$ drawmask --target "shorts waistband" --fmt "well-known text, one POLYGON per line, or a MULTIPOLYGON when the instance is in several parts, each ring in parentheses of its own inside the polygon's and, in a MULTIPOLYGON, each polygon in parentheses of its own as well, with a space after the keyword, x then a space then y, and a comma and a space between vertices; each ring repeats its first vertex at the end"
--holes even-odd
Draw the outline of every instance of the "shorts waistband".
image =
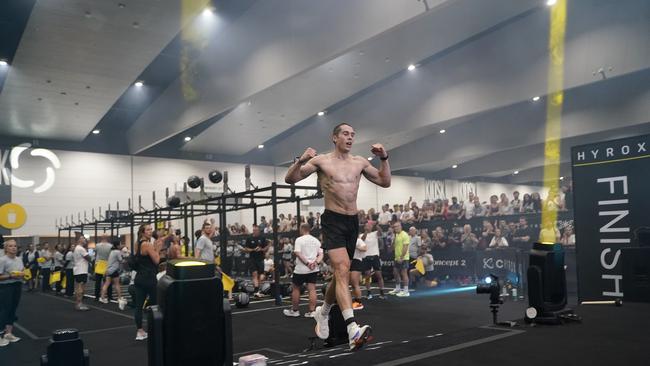
POLYGON ((343 214, 333 211, 326 209, 324 210, 324 214, 327 213, 328 215, 342 217, 340 218, 350 219, 354 218, 358 219, 358 215, 349 215, 343 214))

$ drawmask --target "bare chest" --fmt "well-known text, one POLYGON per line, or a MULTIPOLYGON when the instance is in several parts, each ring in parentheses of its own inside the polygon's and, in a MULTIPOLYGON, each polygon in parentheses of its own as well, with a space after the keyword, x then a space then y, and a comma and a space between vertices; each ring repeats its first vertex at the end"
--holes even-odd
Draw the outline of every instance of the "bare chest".
POLYGON ((325 179, 332 183, 339 183, 343 184, 356 183, 360 182, 361 173, 363 168, 362 165, 355 161, 329 160, 320 164, 320 173, 321 179, 325 179))

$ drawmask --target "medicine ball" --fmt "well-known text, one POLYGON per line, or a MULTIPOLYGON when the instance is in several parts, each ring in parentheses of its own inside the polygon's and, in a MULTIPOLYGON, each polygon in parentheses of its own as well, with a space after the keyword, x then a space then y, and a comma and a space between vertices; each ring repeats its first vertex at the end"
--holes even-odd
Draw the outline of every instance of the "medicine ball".
POLYGON ((217 170, 214 170, 210 171, 208 176, 211 183, 217 184, 221 182, 223 178, 223 176, 221 172, 217 170))
POLYGON ((248 281, 243 284, 243 290, 247 293, 253 293, 255 290, 253 283, 249 281, 248 281))
POLYGON ((195 175, 191 176, 190 176, 187 181, 188 186, 193 189, 199 188, 201 185, 201 178, 195 175))
POLYGON ((290 283, 286 283, 281 285, 281 289, 283 297, 284 296, 291 296, 292 294, 293 288, 293 284, 290 283))
POLYGON ((260 287, 260 292, 265 295, 270 295, 271 291, 271 284, 268 282, 264 282, 260 287))
POLYGON ((168 207, 173 208, 179 207, 181 203, 181 202, 180 198, 174 195, 167 198, 167 203, 168 207))
POLYGON ((238 294, 235 298, 235 304, 237 308, 244 308, 248 306, 250 302, 250 298, 248 294, 243 292, 238 294))
POLYGON ((129 285, 131 280, 131 275, 125 272, 121 274, 120 275, 119 280, 121 285, 129 285))

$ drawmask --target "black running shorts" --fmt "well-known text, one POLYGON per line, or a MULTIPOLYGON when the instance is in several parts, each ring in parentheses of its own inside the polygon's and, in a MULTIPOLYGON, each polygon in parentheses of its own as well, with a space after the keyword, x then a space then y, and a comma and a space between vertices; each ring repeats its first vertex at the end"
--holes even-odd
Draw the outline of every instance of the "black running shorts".
POLYGON ((323 239, 323 247, 326 251, 338 248, 346 248, 350 259, 353 258, 359 231, 359 221, 357 215, 346 215, 334 212, 326 209, 321 216, 321 224, 323 239))

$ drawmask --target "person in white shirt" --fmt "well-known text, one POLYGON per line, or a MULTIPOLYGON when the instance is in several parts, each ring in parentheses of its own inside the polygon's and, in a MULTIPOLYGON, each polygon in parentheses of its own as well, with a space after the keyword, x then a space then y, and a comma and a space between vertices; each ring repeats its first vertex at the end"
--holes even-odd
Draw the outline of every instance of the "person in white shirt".
POLYGON ((363 261, 363 268, 368 300, 372 298, 371 287, 371 278, 374 277, 379 287, 380 298, 385 300, 384 288, 384 284, 379 253, 379 240, 376 226, 371 223, 367 223, 364 227, 364 232, 359 236, 363 240, 367 247, 363 261))
POLYGON ((294 248, 294 252, 296 256, 296 262, 292 277, 293 290, 292 293, 292 309, 284 309, 283 314, 290 317, 296 317, 300 316, 299 310, 300 292, 301 286, 306 283, 309 299, 308 311, 304 316, 309 318, 313 317, 316 306, 317 295, 315 286, 320 269, 320 265, 323 260, 323 250, 321 247, 321 242, 310 234, 311 228, 309 224, 305 223, 300 225, 300 230, 301 236, 295 240, 294 248))
POLYGON ((496 228, 494 232, 495 234, 490 242, 489 247, 490 248, 504 248, 509 246, 507 241, 505 237, 502 236, 502 232, 500 228, 496 228))
POLYGON ((392 213, 390 213, 388 204, 386 204, 382 206, 382 211, 378 216, 378 223, 381 225, 388 225, 392 219, 392 213))
POLYGON ((74 264, 73 271, 75 287, 75 310, 84 311, 90 310, 82 302, 84 295, 84 291, 85 285, 88 279, 88 267, 92 259, 87 250, 87 242, 84 236, 80 235, 77 241, 77 244, 73 252, 73 260, 74 264))
POLYGON ((361 301, 361 294, 360 281, 362 272, 364 272, 363 262, 362 262, 366 254, 367 246, 364 241, 360 238, 358 238, 356 244, 354 255, 350 267, 350 284, 352 288, 353 299, 352 306, 353 310, 362 310, 364 307, 361 301))

